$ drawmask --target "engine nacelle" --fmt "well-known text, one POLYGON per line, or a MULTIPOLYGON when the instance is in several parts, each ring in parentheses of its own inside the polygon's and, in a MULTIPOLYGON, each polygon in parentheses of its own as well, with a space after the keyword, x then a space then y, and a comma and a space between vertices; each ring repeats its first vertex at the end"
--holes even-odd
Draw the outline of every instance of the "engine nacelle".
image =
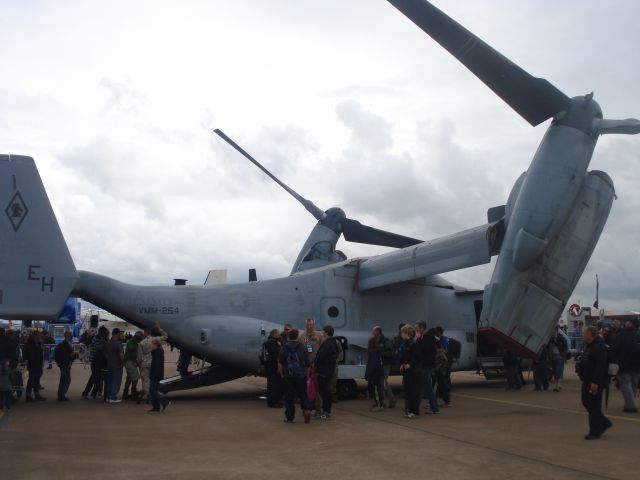
POLYGON ((523 356, 534 356, 546 342, 561 313, 583 272, 607 220, 615 194, 613 182, 605 172, 594 171, 588 173, 567 219, 555 237, 542 246, 537 243, 526 230, 519 229, 512 244, 504 245, 490 284, 485 287, 480 325, 480 332, 523 356), (536 257, 528 268, 523 268, 528 261, 536 257))
POLYGON ((268 332, 280 326, 254 318, 229 315, 201 315, 191 317, 180 324, 179 330, 175 331, 175 336, 185 348, 203 358, 218 365, 249 373, 258 374, 260 370, 259 356, 263 342, 267 339, 268 332))

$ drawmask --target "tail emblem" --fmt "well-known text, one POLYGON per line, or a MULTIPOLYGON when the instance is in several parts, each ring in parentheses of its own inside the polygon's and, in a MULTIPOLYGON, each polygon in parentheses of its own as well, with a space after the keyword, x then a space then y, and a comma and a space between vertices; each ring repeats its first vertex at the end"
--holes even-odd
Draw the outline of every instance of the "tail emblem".
POLYGON ((20 193, 16 192, 9 203, 5 211, 14 230, 16 233, 18 231, 25 219, 29 211, 20 193))

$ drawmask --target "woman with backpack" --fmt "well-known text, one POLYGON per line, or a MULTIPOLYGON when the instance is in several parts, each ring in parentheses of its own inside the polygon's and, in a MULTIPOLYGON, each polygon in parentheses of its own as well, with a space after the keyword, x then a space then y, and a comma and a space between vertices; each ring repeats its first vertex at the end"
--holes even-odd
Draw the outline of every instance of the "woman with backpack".
POLYGON ((278 359, 278 371, 283 378, 285 397, 285 423, 292 423, 295 417, 295 401, 297 396, 299 398, 304 418, 304 423, 309 423, 311 416, 311 409, 307 397, 307 379, 309 376, 309 363, 307 350, 303 344, 298 341, 299 331, 293 327, 288 333, 288 342, 284 345, 280 351, 278 359))
POLYGON ((314 363, 314 371, 318 381, 319 391, 322 401, 322 410, 319 419, 326 420, 330 419, 332 402, 331 383, 335 373, 338 351, 337 339, 333 338, 334 330, 332 326, 323 326, 324 339, 319 348, 314 363))

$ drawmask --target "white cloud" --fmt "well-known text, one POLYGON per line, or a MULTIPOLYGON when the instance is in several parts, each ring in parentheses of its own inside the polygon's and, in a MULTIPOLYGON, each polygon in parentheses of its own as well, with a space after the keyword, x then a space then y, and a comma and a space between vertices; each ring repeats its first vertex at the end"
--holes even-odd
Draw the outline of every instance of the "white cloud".
MULTIPOLYGON (((384 1, 322 2, 271 1, 165 2, 0 2, 0 66, 0 151, 35 156, 77 266, 135 282, 168 283, 175 275, 200 282, 209 268, 229 268, 231 281, 243 281, 249 267, 257 267, 261 278, 286 275, 314 222, 306 211, 210 131, 219 126, 292 187, 322 207, 340 206, 351 216, 373 226, 421 238, 435 237, 485 222, 486 209, 504 202, 513 182, 527 166, 546 127, 531 128, 428 37, 384 1)), ((629 0, 611 4, 592 1, 555 2, 493 0, 485 2, 435 2, 443 9, 535 75, 545 76, 572 96, 593 90, 608 117, 640 116, 637 58, 639 3, 629 0)), ((591 167, 610 172, 619 194, 601 240, 573 299, 593 302, 595 272, 601 279, 601 304, 614 309, 639 308, 640 287, 638 138, 614 136, 600 139, 591 167)), ((481 288, 490 278, 490 266, 449 274, 456 283, 481 288)), ((373 254, 385 249, 349 244, 340 247, 351 255, 373 254)))

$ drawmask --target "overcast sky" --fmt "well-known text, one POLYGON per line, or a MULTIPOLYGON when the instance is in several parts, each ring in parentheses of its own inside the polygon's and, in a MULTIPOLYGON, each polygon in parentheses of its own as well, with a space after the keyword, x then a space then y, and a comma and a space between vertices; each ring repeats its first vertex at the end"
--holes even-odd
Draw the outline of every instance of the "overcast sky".
MULTIPOLYGON (((426 35, 384 0, 227 0, 165 2, 0 0, 0 152, 34 156, 77 267, 140 283, 167 284, 176 276, 201 284, 210 268, 227 268, 231 282, 245 281, 248 268, 256 267, 260 279, 287 275, 315 220, 301 206, 211 132, 220 127, 296 190, 324 209, 337 205, 364 223, 425 240, 485 223, 487 208, 504 203, 514 181, 526 169, 548 123, 532 128, 426 35)), ((608 118, 640 117, 640 1, 440 0, 435 4, 533 75, 545 77, 570 96, 593 92, 608 118)), ((595 298, 595 273, 600 274, 601 306, 615 310, 640 309, 640 137, 606 136, 600 139, 590 168, 609 172, 619 194, 600 241, 572 300, 591 305, 595 298)), ((462 286, 481 288, 490 280, 492 265, 444 275, 462 286)), ((339 246, 349 256, 372 255, 386 249, 341 242, 339 246)))

